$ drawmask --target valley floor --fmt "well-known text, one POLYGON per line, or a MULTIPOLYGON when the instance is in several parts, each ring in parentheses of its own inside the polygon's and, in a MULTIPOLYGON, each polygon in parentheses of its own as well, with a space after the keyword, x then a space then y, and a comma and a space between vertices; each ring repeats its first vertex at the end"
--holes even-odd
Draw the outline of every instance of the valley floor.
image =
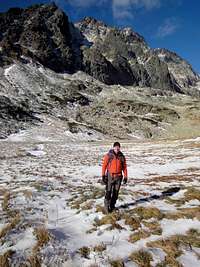
POLYGON ((101 177, 101 161, 103 156, 112 145, 112 141, 102 142, 69 142, 42 140, 22 140, 18 137, 0 142, 0 253, 0 266, 82 266, 86 267, 105 266, 124 266, 128 267, 141 266, 178 266, 191 267, 200 265, 200 138, 187 140, 136 142, 122 142, 122 150, 127 157, 129 180, 126 186, 122 185, 117 205, 118 209, 113 213, 106 215, 103 210, 104 192, 104 186, 100 183, 101 177), (171 188, 172 194, 167 194, 170 190, 171 188), (166 194, 161 192, 168 190, 166 194))

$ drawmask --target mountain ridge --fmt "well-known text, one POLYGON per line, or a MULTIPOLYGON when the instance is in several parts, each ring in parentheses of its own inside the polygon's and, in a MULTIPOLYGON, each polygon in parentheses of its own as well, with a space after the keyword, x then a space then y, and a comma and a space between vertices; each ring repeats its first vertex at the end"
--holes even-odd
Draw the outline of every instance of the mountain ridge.
POLYGON ((115 27, 110 27, 103 22, 91 17, 86 17, 81 21, 74 24, 70 22, 67 15, 53 3, 47 4, 35 5, 25 9, 17 8, 8 9, 8 12, 0 14, 0 26, 1 30, 0 43, 1 48, 0 59, 1 65, 11 62, 13 58, 19 60, 21 56, 28 57, 39 62, 45 66, 57 72, 66 72, 73 73, 80 70, 107 84, 115 84, 139 86, 146 86, 155 88, 180 92, 185 92, 185 88, 195 85, 199 78, 192 68, 190 64, 174 53, 168 50, 167 55, 167 60, 159 57, 156 49, 151 49, 141 35, 135 32, 130 28, 119 29, 115 27), (182 76, 181 82, 177 75, 180 71, 182 76), (177 60, 178 56, 180 60, 177 64, 177 60))
POLYGON ((199 78, 190 65, 176 54, 164 49, 151 49, 143 37, 128 28, 120 30, 88 17, 76 24, 71 23, 66 15, 54 4, 49 5, 37 5, 24 9, 14 8, 0 15, 0 138, 5 138, 9 135, 17 132, 21 129, 44 126, 47 121, 54 120, 54 125, 66 125, 62 130, 64 136, 66 131, 74 136, 84 136, 91 139, 100 138, 119 138, 124 139, 161 137, 176 128, 175 135, 185 133, 179 129, 191 127, 192 131, 187 130, 185 136, 198 135, 200 85, 199 78))

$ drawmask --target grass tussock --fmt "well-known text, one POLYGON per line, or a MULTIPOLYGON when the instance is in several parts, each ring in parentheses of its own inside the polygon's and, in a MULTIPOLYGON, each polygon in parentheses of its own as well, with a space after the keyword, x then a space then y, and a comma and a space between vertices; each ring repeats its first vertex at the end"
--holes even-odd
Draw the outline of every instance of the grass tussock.
POLYGON ((93 205, 94 205, 94 201, 92 200, 83 205, 81 207, 82 210, 87 210, 92 209, 93 205))
POLYGON ((2 205, 2 210, 6 212, 7 210, 8 212, 9 206, 10 196, 11 198, 10 192, 8 192, 8 191, 4 193, 2 205))
POLYGON ((101 213, 106 214, 105 209, 104 207, 100 205, 96 205, 96 212, 103 212, 101 213))
POLYGON ((102 252, 106 250, 106 245, 103 243, 99 245, 96 245, 93 249, 94 252, 102 252))
POLYGON ((191 201, 189 200, 193 200, 196 199, 200 201, 200 190, 194 187, 190 187, 190 189, 189 187, 185 193, 184 192, 184 197, 183 197, 179 199, 175 199, 169 198, 171 197, 166 198, 166 201, 171 204, 175 204, 177 207, 181 207, 179 206, 186 204, 184 203, 191 201))
POLYGON ((154 247, 162 249, 166 254, 165 260, 160 265, 160 266, 164 266, 181 267, 182 265, 178 262, 176 258, 180 256, 182 253, 182 249, 192 249, 192 247, 196 247, 200 248, 200 232, 194 229, 190 229, 186 234, 187 235, 175 235, 167 239, 164 239, 151 242, 147 244, 147 246, 152 247, 154 247))
POLYGON ((10 263, 9 260, 12 256, 14 253, 14 251, 10 250, 9 250, 2 255, 0 255, 0 267, 10 267, 10 263))
POLYGON ((117 221, 121 219, 120 214, 115 212, 108 214, 103 217, 99 220, 94 223, 98 226, 100 226, 105 224, 109 224, 113 225, 116 224, 117 221))
POLYGON ((136 230, 141 227, 141 225, 138 219, 132 216, 130 216, 127 214, 126 213, 124 217, 125 221, 125 224, 128 225, 129 225, 132 230, 136 230))
POLYGON ((0 232, 0 239, 7 235, 9 232, 16 228, 16 227, 20 222, 21 219, 20 214, 18 214, 10 221, 11 222, 7 224, 0 232))
POLYGON ((129 256, 129 259, 136 263, 139 267, 151 267, 151 264, 150 263, 153 259, 150 253, 146 251, 142 250, 138 250, 140 251, 134 252, 129 256))
POLYGON ((34 230, 34 234, 36 235, 37 241, 37 242, 34 248, 33 247, 33 252, 37 253, 40 249, 41 248, 48 243, 50 239, 50 235, 47 229, 43 227, 39 227, 34 230))
POLYGON ((186 201, 190 201, 191 200, 196 199, 200 201, 200 190, 196 188, 192 187, 190 188, 185 192, 184 196, 186 201))
POLYGON ((120 260, 114 260, 110 261, 110 265, 113 267, 124 267, 125 266, 123 261, 119 259, 120 260))
POLYGON ((28 260, 28 264, 24 266, 27 267, 42 267, 42 261, 40 256, 38 255, 32 255, 28 258, 27 262, 28 260))
POLYGON ((159 223, 156 221, 151 222, 143 221, 144 226, 149 228, 149 232, 150 230, 151 234, 156 235, 161 235, 162 233, 162 229, 159 223))
POLYGON ((89 257, 90 251, 91 251, 89 247, 83 246, 85 247, 80 248, 78 251, 81 255, 83 257, 88 259, 89 257))
POLYGON ((134 243, 141 239, 147 238, 152 234, 149 232, 144 230, 140 230, 134 233, 129 236, 129 240, 128 241, 132 243, 134 243))
POLYGON ((28 190, 23 190, 23 193, 25 197, 26 198, 30 200, 32 199, 33 195, 32 191, 28 190))
POLYGON ((162 213, 158 208, 154 207, 138 207, 136 208, 131 211, 134 215, 135 212, 139 218, 141 220, 145 219, 146 220, 153 218, 158 218, 156 219, 160 220, 164 217, 164 213, 163 215, 162 213))
POLYGON ((169 213, 165 214, 165 218, 167 219, 176 220, 180 218, 184 218, 191 219, 196 218, 200 220, 200 207, 195 207, 193 208, 178 208, 180 209, 176 212, 169 213))

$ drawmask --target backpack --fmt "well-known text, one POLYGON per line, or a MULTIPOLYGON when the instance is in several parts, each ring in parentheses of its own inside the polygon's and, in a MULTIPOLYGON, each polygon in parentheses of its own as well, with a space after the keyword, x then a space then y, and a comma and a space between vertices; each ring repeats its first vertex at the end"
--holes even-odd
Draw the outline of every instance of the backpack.
MULTIPOLYGON (((119 153, 118 157, 122 165, 122 170, 124 170, 125 157, 122 152, 119 152, 119 153)), ((114 157, 114 156, 113 152, 112 154, 110 150, 108 153, 109 158, 108 165, 111 163, 114 157)))

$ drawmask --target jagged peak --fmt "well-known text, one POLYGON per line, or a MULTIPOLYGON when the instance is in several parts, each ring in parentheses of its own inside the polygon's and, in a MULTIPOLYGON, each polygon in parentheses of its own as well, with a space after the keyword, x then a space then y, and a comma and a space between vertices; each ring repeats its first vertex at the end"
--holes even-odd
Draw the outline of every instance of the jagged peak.
POLYGON ((87 26, 88 25, 93 25, 99 27, 97 26, 109 27, 102 21, 98 20, 95 18, 88 16, 87 16, 83 18, 84 19, 80 21, 76 24, 81 25, 79 24, 87 26))

